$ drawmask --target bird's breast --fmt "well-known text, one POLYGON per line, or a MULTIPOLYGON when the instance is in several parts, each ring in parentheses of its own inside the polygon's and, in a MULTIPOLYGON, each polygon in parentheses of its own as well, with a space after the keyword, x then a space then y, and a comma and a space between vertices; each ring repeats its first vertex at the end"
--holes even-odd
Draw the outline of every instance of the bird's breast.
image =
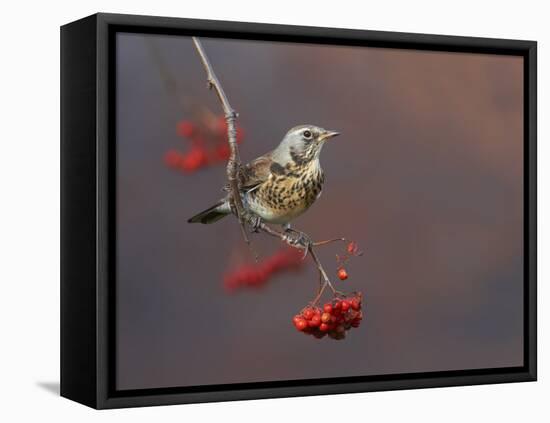
POLYGON ((324 181, 324 175, 319 166, 314 167, 309 167, 290 169, 283 175, 273 175, 257 189, 247 194, 247 201, 251 210, 267 221, 273 223, 287 223, 307 210, 321 194, 324 181))

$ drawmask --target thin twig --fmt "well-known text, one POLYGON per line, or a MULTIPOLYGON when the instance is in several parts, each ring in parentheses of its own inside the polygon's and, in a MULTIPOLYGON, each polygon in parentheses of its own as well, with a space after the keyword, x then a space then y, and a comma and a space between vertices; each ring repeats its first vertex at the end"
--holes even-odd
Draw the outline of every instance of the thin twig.
POLYGON ((314 299, 310 303, 312 307, 315 307, 318 303, 323 294, 323 293, 327 286, 328 286, 326 282, 323 281, 322 275, 319 271, 319 286, 318 291, 314 299))
POLYGON ((331 243, 339 241, 346 241, 346 239, 344 238, 334 238, 336 239, 331 239, 322 241, 318 241, 313 243, 313 246, 322 246, 331 243))
POLYGON ((319 271, 324 281, 325 285, 328 285, 331 290, 332 290, 333 294, 337 294, 338 292, 334 287, 330 281, 315 252, 314 251, 312 246, 310 244, 309 248, 309 252, 319 271))

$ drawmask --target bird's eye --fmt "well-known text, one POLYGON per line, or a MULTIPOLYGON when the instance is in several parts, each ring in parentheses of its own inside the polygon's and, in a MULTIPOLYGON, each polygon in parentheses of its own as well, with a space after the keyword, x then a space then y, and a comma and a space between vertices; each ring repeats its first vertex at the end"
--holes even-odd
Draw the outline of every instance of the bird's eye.
POLYGON ((303 132, 303 137, 306 139, 311 139, 312 137, 312 132, 308 130, 307 130, 303 132))

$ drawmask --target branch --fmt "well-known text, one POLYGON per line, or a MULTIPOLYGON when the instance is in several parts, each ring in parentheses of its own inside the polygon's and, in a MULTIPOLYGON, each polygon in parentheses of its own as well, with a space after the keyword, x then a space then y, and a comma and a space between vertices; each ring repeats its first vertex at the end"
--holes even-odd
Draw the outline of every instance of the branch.
POLYGON ((228 139, 230 150, 230 156, 228 160, 226 171, 230 189, 230 197, 233 208, 240 223, 243 236, 247 244, 250 245, 245 225, 245 221, 246 212, 244 208, 240 194, 238 175, 241 166, 236 138, 236 123, 237 114, 230 104, 221 84, 216 76, 208 58, 198 37, 191 37, 207 75, 207 83, 209 89, 214 89, 221 103, 224 112, 228 130, 228 139))
POLYGON ((314 245, 323 245, 333 241, 344 240, 343 238, 316 243, 312 242, 305 234, 300 233, 298 237, 293 236, 289 233, 276 230, 268 226, 260 220, 250 211, 245 209, 241 198, 238 174, 241 164, 236 139, 236 128, 235 123, 237 114, 230 104, 221 84, 216 75, 200 41, 197 37, 191 37, 206 73, 208 88, 214 89, 223 108, 228 130, 228 140, 230 148, 230 154, 226 171, 230 189, 229 193, 234 212, 239 220, 245 241, 251 246, 246 231, 246 223, 251 224, 256 231, 261 231, 267 234, 278 238, 292 247, 304 250, 304 257, 309 252, 316 265, 323 283, 318 296, 319 297, 327 286, 331 289, 334 295, 341 294, 333 286, 313 249, 314 245))

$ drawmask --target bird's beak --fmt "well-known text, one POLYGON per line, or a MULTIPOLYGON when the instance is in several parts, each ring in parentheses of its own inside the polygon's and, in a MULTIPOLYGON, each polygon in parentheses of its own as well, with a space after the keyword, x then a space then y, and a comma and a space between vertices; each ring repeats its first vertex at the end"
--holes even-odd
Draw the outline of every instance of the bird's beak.
POLYGON ((339 132, 327 130, 321 136, 321 141, 325 141, 332 138, 337 136, 341 134, 339 132))

